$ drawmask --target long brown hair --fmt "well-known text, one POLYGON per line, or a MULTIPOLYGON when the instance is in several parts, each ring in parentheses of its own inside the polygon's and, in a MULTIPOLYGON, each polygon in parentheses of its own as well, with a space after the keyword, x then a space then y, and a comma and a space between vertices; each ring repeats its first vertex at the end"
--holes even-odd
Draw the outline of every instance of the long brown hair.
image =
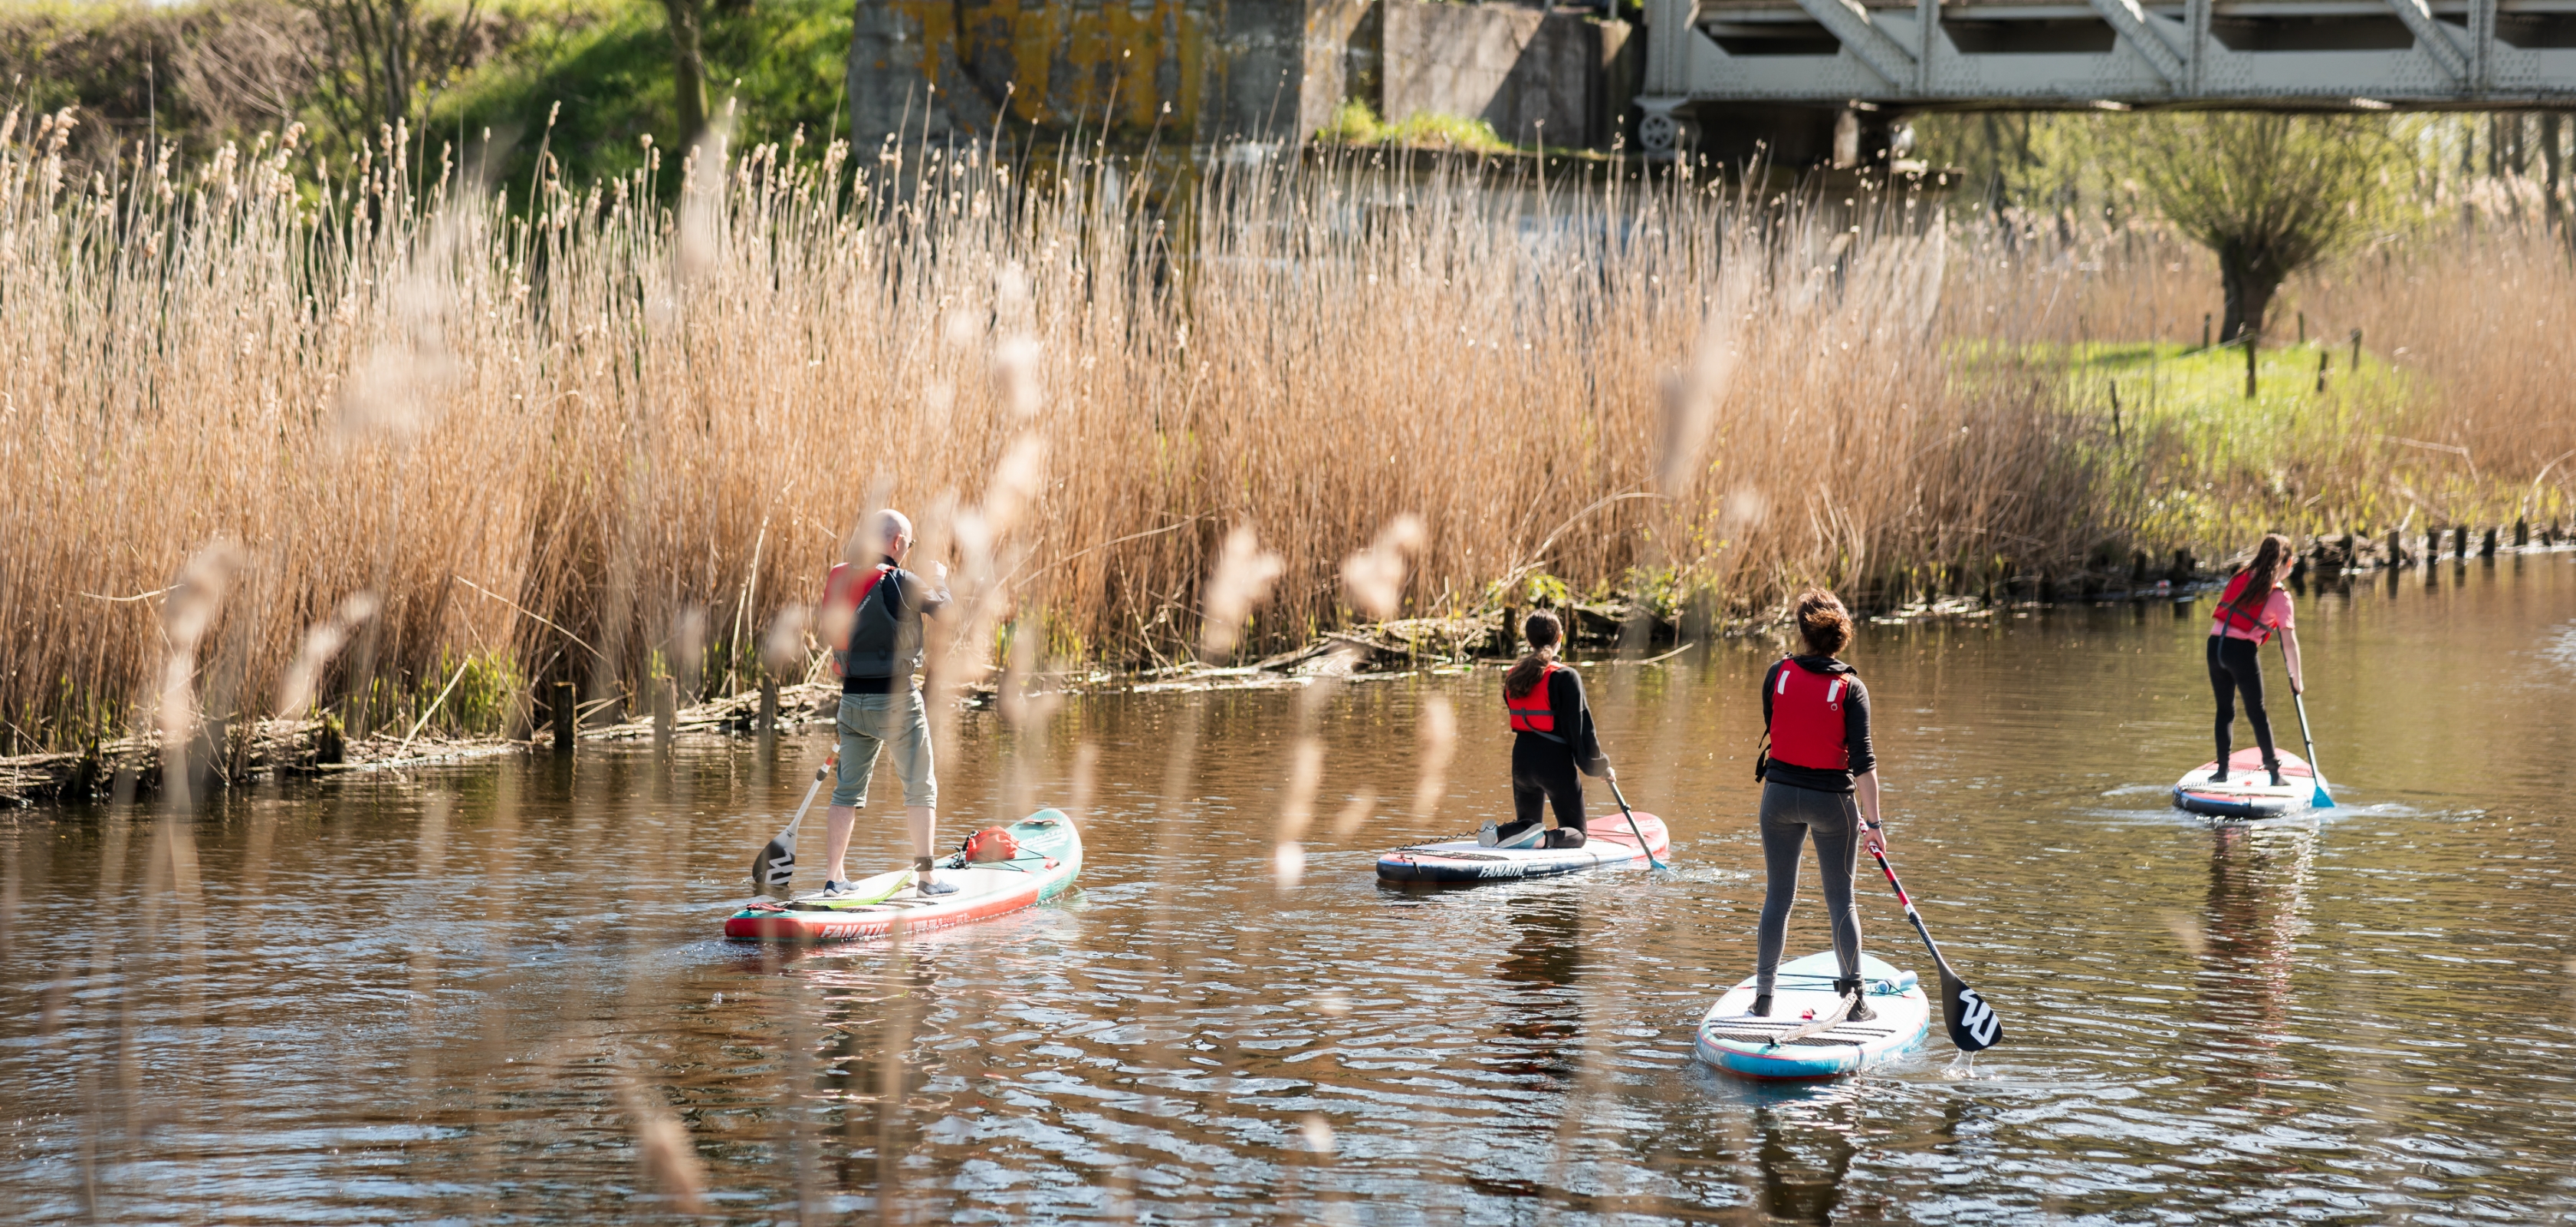
POLYGON ((2259 610, 2276 583, 2292 548, 2292 542, 2283 534, 2273 533, 2263 537, 2252 560, 2243 573, 2250 575, 2248 581, 2230 604, 2231 608, 2243 613, 2259 610))
POLYGON ((1562 624, 1555 615, 1543 610, 1533 612, 1525 619, 1522 631, 1532 650, 1519 659, 1506 675, 1504 683, 1506 697, 1515 699, 1527 695, 1545 674, 1546 666, 1553 662, 1548 650, 1555 648, 1562 640, 1562 624))

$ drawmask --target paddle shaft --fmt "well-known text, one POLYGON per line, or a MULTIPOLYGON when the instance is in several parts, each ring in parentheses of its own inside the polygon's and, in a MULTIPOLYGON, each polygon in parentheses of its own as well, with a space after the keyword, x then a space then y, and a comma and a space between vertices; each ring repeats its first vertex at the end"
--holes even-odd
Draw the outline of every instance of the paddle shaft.
POLYGON ((1610 779, 1608 783, 1630 826, 1633 834, 1637 839, 1640 847, 1649 860, 1651 867, 1655 869, 1668 868, 1665 864, 1656 858, 1636 822, 1633 813, 1614 779, 1610 779))
POLYGON ((836 749, 827 755, 825 762, 816 769, 814 781, 782 834, 792 834, 798 827, 836 765, 838 753, 836 749))
POLYGON ((1902 905, 1904 912, 1944 975, 1955 978, 1936 942, 1931 937, 1915 906, 1893 871, 1881 848, 1872 848, 1871 852, 1902 905))
MULTIPOLYGON (((2321 768, 2317 764, 2301 686, 2293 683, 2294 706, 2300 723, 2303 742, 2314 788, 2312 804, 2329 806, 2333 804, 2331 796, 2327 790, 2321 768)), ((2285 636, 2281 641, 2286 671, 2288 663, 2288 641, 2285 636)))
POLYGON ((2002 1028, 1990 1005, 1963 982, 1951 968, 1885 856, 1882 848, 1872 847, 1871 852, 1897 896, 1907 916, 1935 962, 1942 981, 1944 1018, 1954 1044, 1966 1052, 1980 1051, 2002 1040, 2002 1028))
POLYGON ((788 825, 762 847, 755 855, 752 866, 753 881, 762 889, 784 886, 791 881, 794 870, 794 839, 796 831, 837 763, 838 751, 836 747, 816 770, 814 781, 788 825))

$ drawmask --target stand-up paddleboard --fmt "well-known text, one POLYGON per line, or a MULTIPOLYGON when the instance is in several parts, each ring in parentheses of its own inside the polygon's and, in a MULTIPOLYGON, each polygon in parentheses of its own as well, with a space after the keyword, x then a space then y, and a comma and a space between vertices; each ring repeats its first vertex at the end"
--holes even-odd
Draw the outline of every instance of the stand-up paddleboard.
MULTIPOLYGON (((1396 882, 1469 882, 1555 875, 1617 864, 1647 864, 1647 854, 1630 830, 1626 815, 1614 814, 1589 820, 1586 843, 1579 847, 1510 849, 1479 846, 1473 836, 1408 846, 1383 853, 1376 867, 1381 879, 1396 882)), ((1636 827, 1659 858, 1669 854, 1669 836, 1663 821, 1643 811, 1634 813, 1636 827)))
POLYGON ((725 934, 731 940, 815 943, 861 940, 885 936, 899 921, 908 933, 984 920, 1022 910, 1057 895, 1080 874, 1083 844, 1069 817, 1050 807, 1007 828, 1019 848, 1015 860, 967 864, 959 852, 940 861, 937 880, 960 887, 955 893, 924 896, 915 887, 913 869, 897 870, 854 883, 854 893, 830 900, 810 895, 779 902, 762 901, 747 906, 726 921, 725 934))
POLYGON ((2276 753, 2282 767, 2282 784, 2274 786, 2262 765, 2259 747, 2236 750, 2229 759, 2229 778, 2221 784, 2209 781, 2218 764, 2213 760, 2189 771, 2174 786, 2174 804, 2181 809, 2211 817, 2234 818, 2269 818, 2311 807, 2316 790, 2315 772, 2304 759, 2282 750, 2276 753))
POLYGON ((1864 1022, 1839 1022, 1813 1034, 1795 1035, 1840 1008, 1842 999, 1832 991, 1840 966, 1831 950, 1790 961, 1778 969, 1771 1012, 1760 1018, 1746 1015, 1756 996, 1755 980, 1748 978, 1719 999, 1701 1022, 1694 1047, 1697 1059, 1740 1076, 1759 1079, 1814 1079, 1834 1077, 1865 1070, 1918 1048, 1927 1034, 1931 1007, 1915 976, 1864 953, 1861 966, 1868 1003, 1876 1017, 1864 1022))

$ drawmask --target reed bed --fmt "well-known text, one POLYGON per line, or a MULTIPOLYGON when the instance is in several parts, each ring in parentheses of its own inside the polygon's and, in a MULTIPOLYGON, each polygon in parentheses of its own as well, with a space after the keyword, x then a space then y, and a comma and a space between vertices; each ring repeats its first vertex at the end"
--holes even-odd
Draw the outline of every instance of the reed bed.
MULTIPOLYGON (((2027 349, 2074 332, 2131 333, 2183 285, 2166 248, 2085 269, 2099 235, 1955 222, 1916 192, 1755 197, 1719 183, 1351 154, 1245 162, 1178 184, 1080 153, 713 146, 595 186, 544 182, 524 215, 450 164, 411 165, 403 133, 352 165, 310 159, 293 131, 191 168, 136 158, 122 179, 62 182, 67 118, 12 116, 0 138, 0 508, 12 546, 0 562, 0 717, 15 745, 58 745, 156 721, 174 600, 219 575, 224 591, 187 663, 200 710, 244 718, 321 705, 360 731, 425 718, 447 693, 498 696, 436 715, 527 728, 550 681, 578 681, 590 706, 622 715, 665 677, 686 695, 737 689, 764 667, 793 675, 820 667, 807 624, 822 572, 872 505, 905 506, 973 591, 959 669, 993 668, 1011 639, 1030 657, 1150 666, 1209 642, 1255 654, 1361 616, 1343 582, 1346 559, 1413 515, 1392 614, 1446 616, 1523 600, 1530 580, 1740 618, 1809 581, 1861 587, 1884 599, 2061 565, 2139 526, 2135 473, 2107 460, 2110 422, 2068 396, 2063 361, 2027 349), (1202 635, 1207 578, 1240 530, 1278 575, 1239 636, 1202 635)), ((2564 294, 2564 264, 2513 283, 2516 305, 2564 294)), ((2559 398, 2567 384, 2537 376, 2473 396, 2559 398)), ((2520 435, 2509 410, 2479 409, 2459 429, 2520 435)), ((2373 336, 2475 325, 2371 320, 2373 336)), ((2463 303, 2492 285, 2442 263, 2463 303)))

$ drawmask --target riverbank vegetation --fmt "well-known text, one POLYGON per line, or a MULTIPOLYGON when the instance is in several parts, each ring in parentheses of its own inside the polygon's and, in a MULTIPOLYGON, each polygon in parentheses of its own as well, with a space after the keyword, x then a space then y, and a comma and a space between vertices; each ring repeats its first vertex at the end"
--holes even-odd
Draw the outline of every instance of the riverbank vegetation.
POLYGON ((445 710, 464 675, 509 679, 509 728, 542 725, 554 682, 573 681, 596 719, 626 719, 665 683, 687 700, 820 668, 805 622, 817 580, 863 509, 889 500, 920 515, 928 556, 954 559, 967 600, 956 669, 978 677, 1007 659, 1151 666, 1190 655, 1229 534, 1247 528, 1279 575, 1232 651, 1259 655, 1364 618, 1466 615, 1561 590, 1706 623, 1754 618, 1799 584, 1832 583, 1881 606, 1939 592, 2009 594, 2144 550, 2223 557, 2260 528, 2319 534, 2564 515, 2576 356, 2564 315, 2575 290, 2559 236, 2474 201, 2428 200, 2420 223, 2292 284, 2276 308, 2335 341, 2322 395, 2311 348, 2258 349, 2258 394, 2243 398, 2241 350, 2198 346, 2217 281, 2202 252, 2151 220, 1968 214, 1906 187, 1760 198, 1686 176, 1478 171, 1451 158, 1414 172, 1375 150, 1242 165, 1159 194, 1113 164, 971 149, 865 156, 790 142, 664 158, 596 185, 548 178, 522 211, 404 133, 353 160, 312 159, 294 131, 195 163, 129 157, 115 176, 68 177, 64 118, 19 116, 1 147, 1 507, 13 545, 0 565, 0 715, 15 746, 63 745, 167 721, 172 698, 243 719, 330 710, 356 738, 386 725, 496 719, 491 695, 445 710))

